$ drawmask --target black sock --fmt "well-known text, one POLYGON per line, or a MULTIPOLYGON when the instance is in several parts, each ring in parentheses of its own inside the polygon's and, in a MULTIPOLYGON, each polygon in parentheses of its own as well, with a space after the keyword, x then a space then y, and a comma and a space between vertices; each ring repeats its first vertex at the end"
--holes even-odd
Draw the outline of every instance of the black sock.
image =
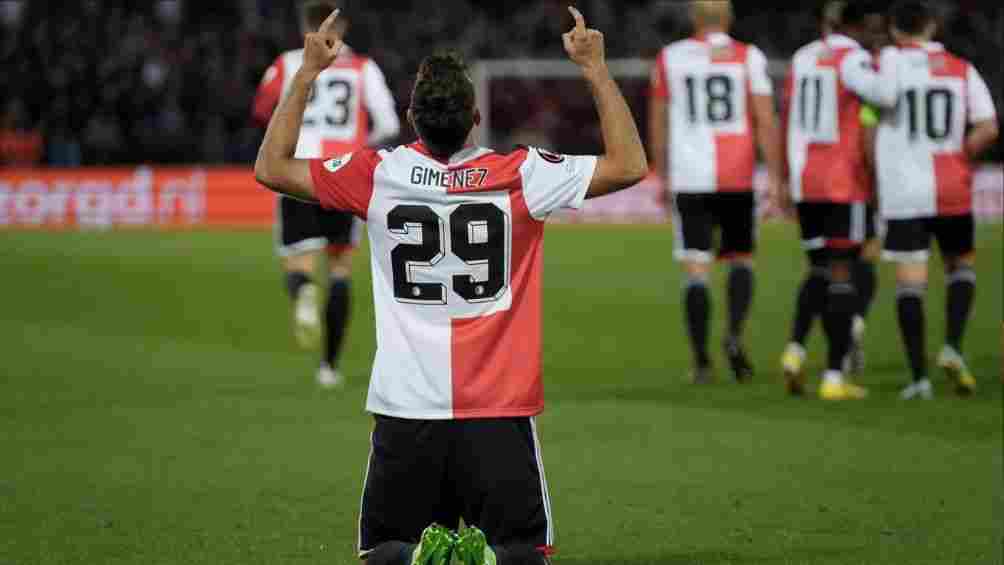
POLYGON ((902 338, 915 382, 927 378, 925 337, 926 333, 926 325, 923 301, 924 288, 920 286, 902 285, 897 289, 897 309, 899 325, 902 338))
POLYGON ((688 283, 685 291, 686 319, 696 364, 700 368, 710 367, 710 360, 707 347, 710 310, 710 301, 706 281, 699 279, 691 279, 688 283))
POLYGON ((531 545, 509 545, 501 547, 494 547, 492 548, 496 555, 497 565, 548 565, 547 557, 531 545))
POLYGON ((850 349, 852 320, 857 307, 857 296, 852 282, 831 282, 828 287, 826 308, 823 313, 823 323, 829 346, 828 357, 828 369, 842 372, 844 359, 850 349))
POLYGON ((875 264, 869 260, 859 259, 855 264, 853 275, 854 284, 857 291, 859 300, 858 309, 856 313, 862 317, 867 317, 868 312, 872 303, 875 293, 877 285, 877 280, 875 264))
POLYGON ((946 310, 946 340, 948 344, 961 354, 962 351, 962 340, 971 309, 975 291, 976 274, 972 267, 961 267, 952 272, 949 277, 947 293, 946 310))
POLYGON ((410 565, 412 559, 412 555, 416 546, 402 542, 393 541, 381 544, 368 554, 365 560, 365 565, 410 565))
POLYGON ((295 300, 303 286, 312 282, 308 274, 301 272, 288 272, 286 275, 286 285, 290 298, 295 300))
POLYGON ((731 269, 728 280, 729 326, 730 338, 738 339, 742 336, 743 327, 748 315, 753 295, 754 275, 751 266, 743 264, 738 264, 731 269))
POLYGON ((349 315, 350 289, 350 282, 345 279, 332 279, 330 283, 328 300, 325 312, 326 332, 325 359, 329 366, 336 367, 338 355, 340 351, 349 315))
POLYGON ((802 283, 796 304, 796 311, 793 325, 791 341, 804 346, 815 317, 822 312, 826 299, 826 292, 827 278, 824 270, 814 267, 807 278, 802 283))

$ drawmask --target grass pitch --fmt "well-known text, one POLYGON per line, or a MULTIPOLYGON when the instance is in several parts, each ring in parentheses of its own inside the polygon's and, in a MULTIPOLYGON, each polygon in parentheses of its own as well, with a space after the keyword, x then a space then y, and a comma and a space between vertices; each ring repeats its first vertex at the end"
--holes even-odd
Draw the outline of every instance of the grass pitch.
MULTIPOLYGON (((803 269, 794 226, 766 226, 762 234, 756 302, 748 334, 757 369, 754 385, 729 384, 719 355, 719 384, 696 388, 684 382, 689 360, 680 307, 681 272, 671 261, 671 230, 658 227, 554 227, 547 232, 545 284, 545 363, 548 410, 539 421, 556 519, 560 563, 580 565, 871 564, 1000 564, 1004 510, 1001 389, 1002 240, 1000 224, 979 228, 979 287, 965 351, 982 384, 976 398, 956 399, 942 378, 934 402, 901 403, 896 394, 908 377, 894 316, 890 270, 886 267, 869 328, 869 400, 841 405, 785 397, 776 368, 788 331, 795 289, 803 269)), ((288 306, 267 233, 2 233, 0 241, 0 564, 353 564, 358 505, 371 421, 362 409, 374 335, 367 262, 361 253, 354 288, 354 318, 343 367, 351 383, 343 392, 320 393, 312 382, 316 356, 297 351, 290 336, 288 306)), ((928 299, 931 357, 943 339, 943 282, 935 273, 928 299)), ((723 327, 722 276, 716 278, 715 329, 723 327)), ((818 326, 811 349, 813 373, 821 367, 823 348, 818 326)))

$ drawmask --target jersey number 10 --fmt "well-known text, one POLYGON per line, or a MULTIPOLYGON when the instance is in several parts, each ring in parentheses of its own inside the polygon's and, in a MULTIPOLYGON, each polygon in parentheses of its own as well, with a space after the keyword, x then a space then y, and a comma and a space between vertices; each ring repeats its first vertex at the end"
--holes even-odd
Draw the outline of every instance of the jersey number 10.
POLYGON ((948 138, 952 132, 954 105, 954 96, 951 90, 943 88, 932 88, 923 93, 915 89, 907 90, 904 95, 909 126, 910 138, 916 140, 923 131, 930 140, 940 141, 948 138))

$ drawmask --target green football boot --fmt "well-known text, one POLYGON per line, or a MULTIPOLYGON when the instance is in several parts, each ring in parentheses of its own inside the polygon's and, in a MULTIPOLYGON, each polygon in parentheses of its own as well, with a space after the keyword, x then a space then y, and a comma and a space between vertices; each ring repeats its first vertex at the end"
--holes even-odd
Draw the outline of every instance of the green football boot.
POLYGON ((497 565, 495 552, 488 546, 485 534, 479 528, 468 526, 460 535, 456 544, 454 552, 457 562, 461 565, 497 565))
POLYGON ((432 524, 423 531, 420 541, 413 553, 411 565, 450 565, 451 557, 457 542, 457 535, 448 529, 437 524, 432 524))

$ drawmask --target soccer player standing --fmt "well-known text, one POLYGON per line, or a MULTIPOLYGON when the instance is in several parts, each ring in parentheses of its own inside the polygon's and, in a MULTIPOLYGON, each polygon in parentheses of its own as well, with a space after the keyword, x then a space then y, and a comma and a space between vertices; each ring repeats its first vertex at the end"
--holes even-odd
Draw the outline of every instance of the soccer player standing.
POLYGON ((914 382, 903 391, 903 398, 931 398, 932 390, 926 367, 924 296, 928 278, 928 260, 931 238, 937 239, 944 261, 947 283, 946 342, 936 362, 952 377, 959 393, 970 394, 977 386, 962 357, 962 341, 975 290, 974 221, 972 211, 972 175, 970 161, 996 142, 999 132, 994 104, 986 83, 972 64, 946 51, 942 45, 932 41, 937 28, 936 18, 927 2, 903 1, 893 8, 893 35, 901 54, 898 62, 899 102, 895 110, 885 113, 878 127, 876 144, 881 215, 888 221, 883 257, 897 264, 897 315, 914 382))
POLYGON ((541 299, 544 222, 555 209, 580 207, 584 199, 620 190, 641 181, 649 169, 632 113, 606 67, 602 33, 587 28, 581 14, 572 9, 577 25, 562 38, 570 58, 579 65, 595 99, 606 151, 602 156, 568 156, 526 147, 504 155, 468 143, 479 117, 471 78, 459 56, 444 53, 427 57, 418 71, 408 115, 421 141, 389 151, 364 149, 329 160, 295 159, 296 137, 307 105, 310 86, 336 57, 340 46, 333 14, 316 33, 307 35, 304 62, 270 124, 255 167, 257 179, 273 190, 366 218, 370 242, 378 345, 366 405, 376 419, 362 502, 359 551, 368 564, 446 565, 453 556, 464 565, 545 564, 553 543, 553 525, 534 418, 543 408, 541 372, 541 299), (461 518, 469 526, 460 537, 445 528, 456 528, 461 518))
MULTIPOLYGON (((312 347, 324 333, 323 359, 317 374, 317 382, 324 387, 337 386, 344 380, 337 363, 348 319, 350 303, 351 255, 362 223, 348 212, 323 209, 314 204, 281 195, 278 200, 276 224, 277 251, 286 274, 286 286, 294 305, 295 334, 302 347, 312 347), (313 281, 316 264, 326 249, 328 257, 329 280, 323 327, 319 315, 320 289, 313 281)), ((356 54, 346 46, 335 61, 319 75, 312 87, 295 154, 301 158, 321 158, 347 153, 391 139, 398 134, 400 127, 394 100, 382 72, 373 60, 356 54)), ((303 63, 304 49, 284 52, 265 73, 254 102, 253 117, 259 123, 266 126, 279 101, 290 92, 294 77, 303 63)), ((315 30, 336 7, 332 1, 311 1, 302 6, 301 27, 303 34, 315 30)), ((342 35, 348 29, 348 21, 343 18, 338 21, 342 35)))
MULTIPOLYGON (((810 263, 810 273, 797 300, 813 303, 799 307, 821 312, 828 345, 827 368, 818 394, 825 400, 862 399, 868 391, 845 380, 843 370, 844 361, 850 349, 853 316, 858 309, 858 299, 852 275, 865 235, 866 204, 871 198, 871 181, 863 147, 864 135, 860 118, 862 100, 881 108, 894 106, 896 99, 895 51, 882 51, 882 75, 875 72, 871 55, 860 43, 868 35, 865 23, 869 13, 877 11, 865 2, 851 1, 844 8, 837 32, 799 49, 795 54, 784 92, 785 141, 792 199, 796 202, 804 247, 810 263)), ((802 320, 796 317, 793 338, 784 355, 784 370, 789 391, 798 395, 804 391, 803 364, 806 350, 798 342, 802 320)))
POLYGON ((742 334, 753 296, 753 261, 756 204, 752 187, 758 144, 767 162, 771 198, 779 197, 783 160, 766 58, 757 47, 734 40, 727 34, 732 21, 731 1, 693 1, 692 15, 696 30, 694 37, 671 44, 661 51, 652 72, 649 125, 651 153, 658 174, 672 194, 675 233, 676 259, 682 262, 687 275, 685 291, 686 321, 695 363, 693 378, 699 384, 712 379, 708 340, 710 311, 709 274, 713 256, 715 228, 722 232, 717 257, 729 263, 728 290, 728 326, 724 346, 736 381, 749 380, 753 371, 742 344, 742 334))

